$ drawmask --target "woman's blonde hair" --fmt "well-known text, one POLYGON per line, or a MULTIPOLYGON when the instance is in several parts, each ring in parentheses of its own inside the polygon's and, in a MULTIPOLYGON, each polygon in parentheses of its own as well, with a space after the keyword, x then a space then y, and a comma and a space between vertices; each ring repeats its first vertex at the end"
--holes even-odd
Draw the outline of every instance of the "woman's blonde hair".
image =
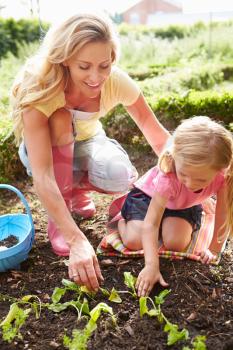
POLYGON ((227 191, 227 212, 226 229, 233 237, 233 138, 231 133, 219 123, 216 122, 205 116, 197 116, 183 121, 176 129, 172 137, 172 144, 160 155, 158 164, 161 170, 165 172, 175 172, 175 161, 177 160, 181 161, 184 165, 201 167, 199 166, 206 166, 217 171, 225 169, 226 170, 225 174, 227 191))
POLYGON ((118 39, 116 33, 110 20, 102 15, 88 14, 79 14, 71 17, 59 25, 50 28, 45 37, 37 55, 28 60, 16 79, 12 88, 12 100, 13 111, 12 115, 14 119, 14 128, 17 144, 21 140, 23 131, 22 118, 22 112, 25 108, 30 107, 38 103, 47 102, 64 90, 67 80, 69 74, 67 68, 62 63, 73 56, 86 44, 92 42, 106 42, 111 44, 112 48, 112 62, 116 62, 118 55, 118 39))

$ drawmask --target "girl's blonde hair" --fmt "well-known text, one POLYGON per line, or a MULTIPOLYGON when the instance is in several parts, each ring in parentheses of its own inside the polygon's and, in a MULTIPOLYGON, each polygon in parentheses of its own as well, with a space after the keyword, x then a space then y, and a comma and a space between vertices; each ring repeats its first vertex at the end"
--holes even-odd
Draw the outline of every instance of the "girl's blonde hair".
POLYGON ((165 172, 175 172, 175 161, 177 160, 182 161, 183 165, 194 166, 206 166, 217 171, 225 169, 225 173, 227 192, 227 210, 226 231, 231 233, 233 237, 233 138, 231 133, 220 124, 204 116, 197 116, 183 121, 176 129, 172 137, 172 145, 160 155, 158 164, 161 170, 165 172))
POLYGON ((45 37, 37 55, 28 60, 16 79, 12 88, 12 101, 13 111, 12 116, 14 119, 14 129, 17 143, 19 143, 23 136, 22 111, 28 107, 40 103, 45 103, 60 93, 65 88, 68 76, 68 70, 62 63, 73 56, 86 44, 92 42, 106 42, 111 44, 112 48, 112 60, 113 64, 117 60, 118 52, 118 39, 116 33, 110 20, 102 15, 88 14, 79 14, 71 17, 59 25, 50 28, 45 37))

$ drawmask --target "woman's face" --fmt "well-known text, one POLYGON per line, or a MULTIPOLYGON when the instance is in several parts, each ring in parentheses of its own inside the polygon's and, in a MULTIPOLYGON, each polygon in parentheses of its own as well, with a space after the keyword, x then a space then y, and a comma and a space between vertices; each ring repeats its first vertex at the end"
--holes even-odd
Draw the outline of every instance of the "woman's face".
POLYGON ((94 98, 99 96, 103 85, 106 80, 109 76, 111 71, 112 59, 112 48, 110 43, 102 42, 92 42, 83 46, 79 51, 63 64, 68 67, 70 73, 72 89, 77 90, 86 97, 90 98, 94 98))

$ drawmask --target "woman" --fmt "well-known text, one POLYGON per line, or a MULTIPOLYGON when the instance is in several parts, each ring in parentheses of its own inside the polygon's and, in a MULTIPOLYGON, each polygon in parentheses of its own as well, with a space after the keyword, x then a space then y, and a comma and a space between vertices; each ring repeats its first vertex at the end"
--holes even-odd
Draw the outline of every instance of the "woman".
POLYGON ((128 75, 115 66, 118 51, 116 35, 108 19, 90 14, 73 16, 56 27, 49 30, 45 37, 38 54, 27 62, 13 86, 13 115, 15 123, 15 132, 18 142, 22 141, 19 148, 20 157, 27 169, 28 174, 33 176, 34 186, 42 204, 49 213, 48 234, 54 252, 59 255, 69 255, 69 275, 76 283, 85 285, 91 290, 97 290, 103 277, 93 248, 72 218, 70 211, 76 212, 84 217, 91 217, 95 212, 94 204, 88 196, 88 190, 97 190, 111 193, 124 191, 137 179, 137 173, 126 153, 116 141, 107 138, 99 120, 103 116, 119 103, 123 104, 145 136, 154 151, 158 154, 169 136, 168 132, 163 128, 153 114, 136 84, 130 79, 128 75))

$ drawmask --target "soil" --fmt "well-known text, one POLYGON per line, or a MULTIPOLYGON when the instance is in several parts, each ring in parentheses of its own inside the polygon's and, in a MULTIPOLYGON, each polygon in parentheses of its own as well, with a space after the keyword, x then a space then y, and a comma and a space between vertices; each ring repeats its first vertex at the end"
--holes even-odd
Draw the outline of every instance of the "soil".
MULTIPOLYGON (((140 318, 138 300, 127 293, 121 294, 122 302, 118 304, 111 302, 99 291, 89 303, 92 309, 98 302, 104 302, 111 306, 117 318, 117 327, 113 328, 110 317, 106 314, 100 317, 97 330, 93 333, 88 343, 88 350, 100 349, 111 350, 119 349, 132 350, 145 350, 182 349, 184 345, 188 346, 192 349, 191 340, 197 335, 206 335, 207 349, 224 350, 233 350, 233 261, 232 244, 228 243, 227 248, 218 266, 208 266, 189 260, 182 261, 161 259, 161 271, 171 290, 161 307, 163 312, 169 321, 178 325, 179 329, 186 328, 189 332, 190 338, 186 341, 181 341, 171 346, 167 346, 167 335, 155 317, 144 316, 140 318)), ((21 270, 4 272, 0 274, 0 321, 8 314, 10 304, 9 297, 18 298, 27 295, 37 295, 43 303, 51 302, 51 296, 55 287, 63 287, 61 282, 63 278, 68 278, 66 259, 53 254, 46 233, 46 213, 42 208, 35 194, 29 179, 13 184, 24 193, 28 201, 32 212, 36 233, 36 240, 27 260, 21 264, 21 270)), ((7 350, 50 350, 54 349, 63 350, 63 338, 64 334, 71 336, 73 328, 83 328, 85 321, 77 321, 77 313, 73 307, 59 313, 55 313, 43 307, 40 316, 37 320, 33 311, 21 329, 22 339, 15 338, 12 343, 4 342, 0 336, 0 350, 7 350)), ((143 258, 100 257, 99 260, 105 280, 102 287, 110 289, 114 287, 119 291, 127 291, 123 275, 124 271, 129 271, 136 277, 143 265, 143 258)), ((92 244, 96 248, 106 231, 107 209, 114 196, 99 194, 93 194, 97 209, 95 217, 90 220, 75 219, 92 244)), ((22 205, 13 193, 1 190, 0 214, 5 214, 7 206, 10 212, 22 210, 22 205)), ((141 174, 153 164, 153 156, 131 157, 141 174)), ((157 284, 151 293, 152 298, 163 289, 157 284)), ((67 295, 61 301, 67 301, 67 295)))
POLYGON ((9 235, 8 237, 2 240, 0 240, 0 247, 5 247, 9 248, 17 244, 18 243, 18 239, 17 237, 13 235, 9 235))

